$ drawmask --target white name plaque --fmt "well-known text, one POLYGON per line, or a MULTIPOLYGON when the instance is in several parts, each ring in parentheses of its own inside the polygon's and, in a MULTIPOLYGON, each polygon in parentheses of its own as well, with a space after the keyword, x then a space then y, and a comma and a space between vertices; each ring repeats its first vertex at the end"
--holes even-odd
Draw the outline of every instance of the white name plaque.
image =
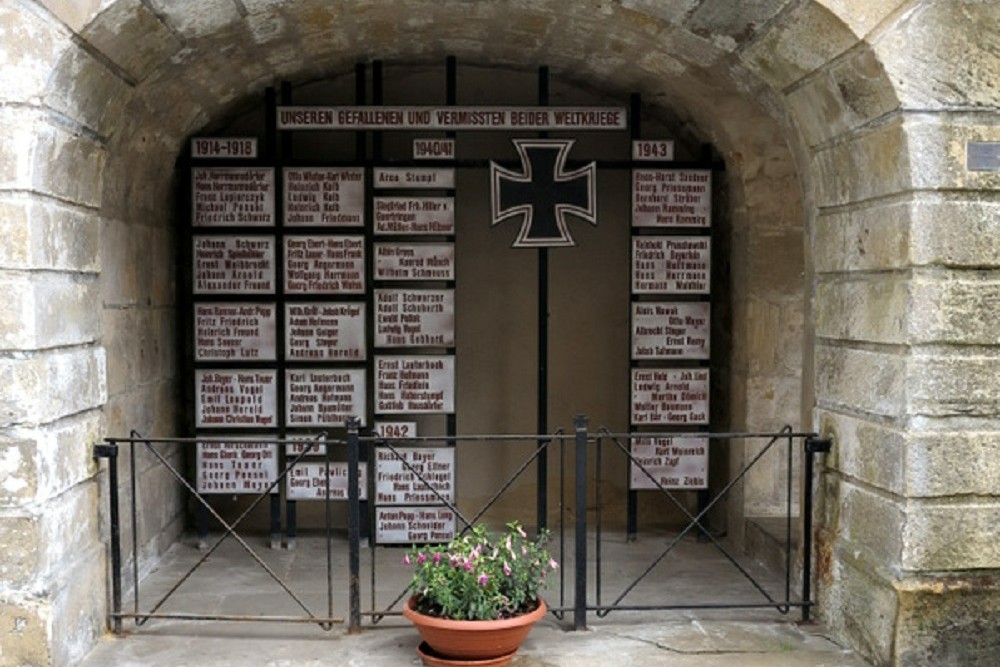
POLYGON ((665 303, 643 302, 632 304, 632 359, 708 359, 710 352, 710 304, 706 302, 687 302, 665 303))
POLYGON ((638 227, 710 227, 712 206, 711 170, 671 170, 637 169, 633 171, 632 194, 632 225, 638 227))
POLYGON ((450 542, 455 536, 455 516, 452 510, 445 507, 377 507, 376 512, 376 542, 380 544, 397 544, 450 542))
POLYGON ((431 356, 386 356, 376 357, 376 414, 410 413, 417 414, 454 413, 454 356, 435 355, 431 356))
POLYGON ((209 158, 214 159, 252 159, 258 156, 258 140, 254 137, 196 137, 191 139, 191 152, 192 158, 201 159, 209 158))
POLYGON ((635 161, 672 161, 674 158, 674 142, 671 140, 634 140, 632 143, 632 159, 635 161))
POLYGON ((305 302, 299 303, 287 303, 285 307, 286 337, 286 360, 351 361, 366 360, 365 303, 353 303, 305 302))
POLYGON ((376 289, 375 293, 376 317, 375 346, 380 347, 450 347, 454 345, 454 290, 386 290, 376 289))
POLYGON ((360 236, 285 236, 285 271, 284 276, 286 293, 333 294, 365 294, 365 271, 364 238, 360 236))
POLYGON ((284 173, 284 221, 286 226, 321 226, 325 225, 359 227, 364 227, 365 189, 364 168, 347 168, 319 167, 315 168, 285 168, 284 173))
POLYGON ((455 234, 454 197, 375 197, 373 202, 374 210, 374 231, 376 235, 399 234, 427 234, 446 235, 455 234))
POLYGON ((634 490, 657 488, 657 484, 664 489, 704 489, 708 487, 708 439, 704 437, 678 437, 661 437, 639 438, 632 441, 631 452, 635 461, 631 464, 630 488, 634 490))
POLYGON ((319 435, 296 437, 290 437, 288 438, 297 442, 286 443, 285 448, 286 457, 296 457, 303 454, 306 456, 324 456, 326 453, 326 436, 321 434, 319 435))
POLYGON ((276 359, 275 339, 276 331, 275 303, 234 303, 194 303, 195 335, 195 361, 240 361, 253 360, 272 361, 276 359))
POLYGON ((455 158, 455 139, 413 139, 413 158, 419 160, 450 160, 455 158))
POLYGON ((374 434, 384 439, 390 440, 395 439, 405 439, 417 437, 417 422, 405 421, 407 422, 397 421, 390 422, 386 421, 379 421, 374 423, 373 430, 374 434))
POLYGON ((271 369, 249 370, 197 369, 195 373, 195 403, 197 427, 258 428, 275 428, 277 421, 277 372, 271 369))
POLYGON ((454 502, 454 451, 454 447, 394 447, 395 452, 386 447, 376 447, 376 476, 375 481, 376 503, 380 505, 441 505, 443 501, 454 502))
MULTIPOLYGON (((286 499, 291 500, 327 500, 327 475, 324 468, 329 472, 329 499, 334 500, 348 500, 348 463, 344 462, 299 462, 289 470, 286 480, 286 499)), ((367 463, 359 462, 358 472, 359 500, 367 500, 367 463)))
MULTIPOLYGON (((278 467, 277 446, 271 443, 252 441, 204 441, 197 443, 196 459, 197 463, 197 475, 196 486, 199 493, 210 494, 220 493, 231 494, 241 494, 260 493, 267 491, 278 477, 278 467)), ((278 493, 277 485, 272 491, 278 493)))
POLYGON ((454 280, 455 273, 454 252, 454 244, 412 244, 378 243, 374 247, 376 280, 424 280, 447 281, 454 280))
POLYGON ((194 236, 193 241, 193 294, 222 294, 229 293, 252 294, 275 294, 275 240, 273 236, 194 236))
POLYGON ((634 236, 633 240, 632 257, 632 292, 636 294, 661 294, 665 293, 688 294, 708 294, 710 290, 710 272, 711 239, 706 236, 634 236))
POLYGON ((361 419, 363 426, 366 413, 365 369, 286 369, 286 426, 293 427, 332 426, 343 426, 350 417, 355 416, 361 419))
POLYGON ((633 424, 701 425, 708 424, 709 406, 709 369, 663 369, 633 368, 632 376, 631 420, 633 424))

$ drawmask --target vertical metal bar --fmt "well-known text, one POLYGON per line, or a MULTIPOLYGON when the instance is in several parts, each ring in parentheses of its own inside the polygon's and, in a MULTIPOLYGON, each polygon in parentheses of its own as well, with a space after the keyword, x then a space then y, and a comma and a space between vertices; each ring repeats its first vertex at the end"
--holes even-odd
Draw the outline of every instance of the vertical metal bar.
POLYGON ((102 448, 100 455, 108 459, 109 485, 109 499, 111 542, 112 590, 113 631, 117 634, 122 633, 122 624, 120 615, 122 610, 121 573, 121 543, 119 501, 118 444, 113 442, 102 448))
MULTIPOLYGON (((138 513, 136 462, 135 444, 134 440, 129 440, 130 464, 131 512, 133 579, 133 607, 134 613, 138 614, 139 606, 139 569, 138 546, 138 524, 137 511, 138 513)), ((133 430, 129 438, 135 438, 140 435, 133 430)))
MULTIPOLYGON (((627 493, 626 514, 626 541, 631 542, 636 539, 638 528, 638 493, 631 488, 631 469, 632 465, 631 460, 626 467, 626 483, 627 493)), ((630 97, 630 135, 632 140, 641 139, 642 133, 641 95, 633 92, 630 97)), ((632 238, 636 233, 630 222, 629 244, 633 243, 632 238)), ((629 294, 632 295, 631 272, 635 270, 630 268, 629 283, 629 294)), ((634 440, 628 439, 629 450, 631 453, 634 440)), ((629 316, 630 320, 629 325, 631 332, 632 328, 631 318, 632 312, 630 305, 629 316)), ((631 356, 629 356, 629 365, 632 366, 631 356)), ((629 159, 632 156, 630 144, 629 159)), ((629 251, 631 256, 632 250, 630 246, 629 251)), ((630 426, 630 431, 634 428, 630 426)))
MULTIPOLYGON (((548 293, 549 274, 548 261, 548 248, 543 247, 538 249, 538 360, 537 431, 540 436, 548 433, 547 415, 548 411, 548 321, 549 314, 548 293)), ((547 515, 548 453, 546 443, 540 441, 536 445, 543 450, 538 454, 536 471, 537 475, 536 521, 539 532, 547 526, 547 515)), ((549 67, 541 66, 538 72, 538 106, 547 106, 549 97, 549 67)))
POLYGON ((330 482, 330 475, 332 443, 326 442, 325 447, 324 465, 325 471, 324 477, 325 481, 325 521, 326 555, 328 619, 333 617, 333 575, 332 552, 332 524, 330 482))
POLYGON ((814 454, 829 452, 832 444, 830 440, 823 440, 811 437, 807 437, 804 442, 805 458, 803 505, 802 509, 803 521, 803 570, 801 619, 803 623, 810 621, 811 599, 811 579, 813 492, 814 454))
POLYGON ((574 421, 576 434, 575 445, 576 468, 575 491, 576 516, 575 529, 575 581, 574 604, 574 630, 586 630, 587 582, 587 426, 588 421, 585 415, 577 415, 574 421))
MULTIPOLYGON (((793 483, 793 456, 794 440, 790 435, 787 440, 786 487, 786 526, 785 545, 786 553, 785 594, 785 600, 790 602, 791 598, 792 560, 793 555, 792 538, 792 505, 793 483)), ((785 614, 790 609, 786 606, 780 610, 785 614)))
POLYGON ((348 421, 348 502, 349 572, 350 585, 349 596, 349 633, 356 633, 360 631, 361 620, 359 571, 360 567, 360 505, 358 475, 359 467, 359 437, 360 419, 352 416, 348 421))
POLYGON ((595 491, 595 576, 595 599, 596 605, 599 609, 601 605, 602 563, 602 504, 601 481, 600 477, 602 468, 602 445, 603 437, 598 437, 596 441, 596 449, 594 479, 595 491))

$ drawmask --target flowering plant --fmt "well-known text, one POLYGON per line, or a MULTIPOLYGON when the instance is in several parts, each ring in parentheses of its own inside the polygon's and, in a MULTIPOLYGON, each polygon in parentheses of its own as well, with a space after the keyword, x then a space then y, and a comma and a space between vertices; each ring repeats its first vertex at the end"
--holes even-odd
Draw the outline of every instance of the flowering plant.
POLYGON ((410 587, 416 597, 416 610, 422 614, 457 620, 493 620, 514 617, 536 609, 539 589, 543 586, 546 575, 558 567, 545 548, 549 538, 548 531, 542 531, 535 540, 530 539, 519 523, 515 521, 507 524, 505 533, 495 534, 479 523, 447 544, 412 548, 404 558, 404 563, 416 565, 410 587))

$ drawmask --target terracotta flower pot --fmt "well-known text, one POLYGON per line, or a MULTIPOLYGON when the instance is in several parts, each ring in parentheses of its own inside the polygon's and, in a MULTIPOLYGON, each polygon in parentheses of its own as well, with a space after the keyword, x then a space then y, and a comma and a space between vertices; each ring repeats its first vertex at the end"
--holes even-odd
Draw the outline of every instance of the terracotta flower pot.
MULTIPOLYGON (((476 620, 460 621, 425 615, 415 611, 416 597, 410 597, 402 612, 417 628, 423 640, 437 656, 460 661, 490 661, 505 657, 508 662, 529 633, 534 623, 541 619, 548 611, 544 601, 539 599, 538 606, 534 611, 513 618, 487 621, 476 620)), ((507 664, 492 662, 487 664, 507 664)))

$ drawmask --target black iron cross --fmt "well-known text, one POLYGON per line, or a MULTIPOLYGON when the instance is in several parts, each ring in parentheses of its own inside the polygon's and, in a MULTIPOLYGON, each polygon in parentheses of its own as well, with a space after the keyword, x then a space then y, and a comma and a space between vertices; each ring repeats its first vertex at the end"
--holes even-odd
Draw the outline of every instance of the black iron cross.
POLYGON ((522 165, 522 173, 506 169, 491 161, 492 216, 491 225, 495 225, 509 218, 522 216, 521 230, 512 247, 555 247, 576 245, 568 230, 566 217, 569 213, 596 226, 595 163, 571 172, 564 171, 567 154, 575 141, 570 139, 523 139, 513 141, 519 153, 522 165))

